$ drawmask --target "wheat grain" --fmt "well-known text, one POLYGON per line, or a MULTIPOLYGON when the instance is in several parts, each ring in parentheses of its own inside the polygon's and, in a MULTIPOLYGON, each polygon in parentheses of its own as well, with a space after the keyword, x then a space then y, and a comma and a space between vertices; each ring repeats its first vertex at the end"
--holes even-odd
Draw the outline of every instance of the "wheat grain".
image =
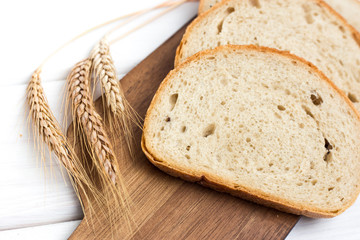
POLYGON ((76 157, 70 149, 71 149, 67 142, 65 137, 62 133, 59 125, 49 107, 48 102, 44 94, 44 91, 41 85, 40 73, 37 71, 35 71, 31 78, 27 88, 27 102, 29 106, 29 113, 38 132, 42 139, 48 146, 50 150, 54 152, 61 162, 62 162, 66 169, 73 171, 75 168, 73 164, 76 157))
POLYGON ((100 181, 100 186, 103 195, 106 200, 104 208, 106 217, 109 221, 111 227, 114 220, 120 216, 126 220, 126 223, 130 230, 133 223, 134 223, 129 206, 129 197, 120 174, 117 160, 110 142, 102 123, 103 121, 100 115, 96 112, 90 89, 90 82, 91 78, 90 69, 93 62, 88 58, 76 64, 69 74, 67 79, 68 89, 68 98, 71 102, 73 119, 73 123, 76 128, 75 132, 83 134, 87 143, 85 149, 87 149, 100 181))
POLYGON ((73 112, 75 116, 74 120, 80 124, 91 148, 94 152, 97 159, 102 165, 112 182, 115 183, 117 171, 116 165, 116 159, 106 133, 103 127, 101 117, 95 110, 90 92, 89 82, 91 62, 89 59, 85 59, 76 65, 68 76, 69 91, 72 102, 73 112))
POLYGON ((111 57, 109 51, 109 45, 106 38, 103 38, 94 48, 91 54, 91 59, 93 62, 93 66, 95 74, 95 78, 100 81, 105 94, 107 106, 110 107, 111 111, 115 114, 118 112, 124 112, 124 101, 123 92, 118 82, 116 75, 116 71, 111 57))
MULTIPOLYGON (((56 156, 65 168, 70 176, 70 180, 80 201, 82 208, 84 208, 83 202, 79 195, 79 189, 83 192, 84 199, 86 199, 88 203, 88 208, 92 210, 92 204, 89 200, 90 196, 97 202, 101 201, 101 196, 97 190, 91 179, 79 160, 72 147, 62 132, 59 124, 53 114, 50 108, 41 83, 40 70, 38 69, 33 74, 28 84, 26 91, 26 98, 29 109, 29 120, 32 120, 34 128, 38 133, 34 133, 34 137, 39 140, 36 136, 39 136, 48 147, 50 151, 54 152, 56 156)), ((40 144, 40 142, 35 141, 36 143, 40 144)))
POLYGON ((105 112, 108 108, 113 115, 107 114, 111 126, 115 126, 115 130, 118 130, 117 124, 119 124, 121 132, 125 138, 130 154, 133 154, 133 133, 131 124, 134 123, 141 127, 140 119, 126 99, 122 88, 117 78, 117 75, 113 60, 110 53, 109 44, 106 37, 103 37, 91 52, 90 57, 93 63, 93 68, 95 81, 100 81, 104 94, 106 105, 105 112))

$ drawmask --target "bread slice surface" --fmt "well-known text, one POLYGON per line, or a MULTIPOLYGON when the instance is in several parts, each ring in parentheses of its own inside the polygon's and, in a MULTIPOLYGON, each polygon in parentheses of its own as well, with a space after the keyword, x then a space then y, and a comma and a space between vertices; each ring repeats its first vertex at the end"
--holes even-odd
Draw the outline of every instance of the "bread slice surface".
POLYGON ((190 24, 178 48, 175 61, 176 66, 190 56, 202 50, 215 48, 220 45, 234 44, 239 45, 253 45, 264 46, 288 51, 313 63, 351 99, 359 111, 360 109, 360 34, 339 15, 322 1, 313 0, 225 0, 215 6, 210 10, 201 15, 190 24))
POLYGON ((298 57, 272 49, 253 46, 223 46, 213 50, 209 50, 196 54, 168 74, 155 95, 149 108, 145 119, 142 146, 144 152, 153 164, 169 174, 202 184, 262 204, 292 213, 315 217, 334 217, 352 205, 359 193, 360 171, 360 148, 356 147, 360 139, 360 127, 359 116, 351 102, 319 71, 313 65, 298 57))
POLYGON ((360 9, 360 1, 358 0, 325 0, 326 3, 345 18, 347 22, 351 24, 359 33, 360 31, 360 15, 359 17, 360 9))
MULTIPOLYGON (((359 31, 360 31, 360 19, 359 15, 360 11, 360 1, 358 0, 325 0, 326 3, 345 18, 348 22, 349 23, 359 31)), ((199 15, 208 10, 213 6, 218 3, 222 1, 220 0, 200 0, 199 8, 198 11, 199 15)))

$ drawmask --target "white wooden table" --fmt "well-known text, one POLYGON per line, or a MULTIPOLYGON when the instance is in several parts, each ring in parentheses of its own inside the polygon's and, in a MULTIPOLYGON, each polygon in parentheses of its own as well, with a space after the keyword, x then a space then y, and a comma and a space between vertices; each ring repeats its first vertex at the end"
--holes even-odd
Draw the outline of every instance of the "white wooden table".
MULTIPOLYGON (((52 163, 48 157, 45 163, 48 171, 44 172, 31 135, 27 127, 24 100, 26 84, 33 70, 44 60, 46 56, 72 37, 84 30, 118 16, 158 4, 163 0, 148 1, 144 0, 123 1, 105 0, 101 1, 85 0, 72 1, 68 0, 58 1, 32 0, 32 1, 16 0, 0 2, 1 48, 0 108, 2 113, 0 120, 0 150, 1 154, 0 167, 0 239, 66 239, 78 225, 82 216, 81 209, 68 179, 63 180, 56 158, 52 163)), ((197 3, 187 3, 137 32, 113 45, 112 49, 116 67, 121 77, 161 44, 197 13, 197 3)), ((52 108, 58 120, 62 122, 62 93, 67 72, 73 64, 85 57, 92 46, 111 26, 93 33, 76 42, 61 52, 45 66, 42 76, 45 90, 52 108)), ((333 219, 315 219, 302 218, 287 238, 288 240, 301 239, 360 239, 360 199, 353 207, 340 216, 333 219)), ((157 12, 146 16, 118 31, 118 35, 157 12)))

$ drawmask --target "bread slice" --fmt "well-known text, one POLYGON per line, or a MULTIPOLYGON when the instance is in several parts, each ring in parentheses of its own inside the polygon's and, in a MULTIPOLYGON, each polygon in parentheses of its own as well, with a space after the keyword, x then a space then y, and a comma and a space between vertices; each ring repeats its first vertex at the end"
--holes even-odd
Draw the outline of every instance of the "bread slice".
MULTIPOLYGON (((358 0, 325 0, 326 3, 330 5, 330 6, 344 17, 351 25, 357 29, 357 31, 360 31, 360 19, 359 15, 360 11, 360 1, 358 0)), ((204 12, 208 10, 213 6, 218 3, 222 1, 218 0, 200 0, 199 8, 198 11, 199 15, 204 12)))
POLYGON ((148 110, 144 124, 142 143, 142 149, 150 161, 160 169, 172 175, 191 181, 287 212, 314 217, 334 217, 353 204, 360 191, 360 149, 357 145, 360 141, 360 118, 351 102, 319 71, 310 63, 289 53, 263 47, 249 46, 223 46, 212 50, 206 50, 191 57, 177 68, 169 73, 158 89, 148 110))
POLYGON ((342 15, 347 21, 349 23, 354 27, 356 28, 359 33, 360 31, 360 15, 359 17, 360 11, 360 1, 358 0, 325 0, 326 3, 330 5, 333 9, 342 15))
POLYGON ((360 111, 360 34, 328 6, 323 1, 311 0, 225 0, 197 18, 190 24, 178 48, 175 63, 177 65, 198 51, 215 48, 216 46, 229 44, 244 45, 251 44, 275 48, 281 50, 286 50, 313 63, 342 90, 354 103, 360 111))

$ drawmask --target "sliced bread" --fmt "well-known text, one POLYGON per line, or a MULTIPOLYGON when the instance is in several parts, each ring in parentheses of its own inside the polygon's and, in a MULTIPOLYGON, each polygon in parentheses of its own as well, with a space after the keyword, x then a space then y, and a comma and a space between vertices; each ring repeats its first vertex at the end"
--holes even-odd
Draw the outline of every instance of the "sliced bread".
POLYGON ((198 53, 170 72, 160 86, 152 101, 145 118, 142 141, 142 149, 150 161, 156 166, 169 174, 250 200, 288 212, 313 217, 334 217, 353 204, 360 191, 360 149, 357 145, 360 141, 360 118, 351 102, 318 70, 310 63, 289 53, 263 47, 249 46, 233 46, 229 45, 198 53))
MULTIPOLYGON (((335 10, 339 13, 353 26, 358 30, 356 31, 360 31, 360 19, 359 15, 360 11, 360 1, 358 0, 326 0, 324 1, 328 4, 335 10)), ((200 14, 208 10, 213 6, 222 0, 200 0, 200 2, 198 12, 200 14)))
POLYGON ((177 50, 175 64, 178 65, 188 57, 202 50, 215 48, 216 46, 230 44, 243 45, 250 44, 264 46, 288 51, 313 63, 342 90, 356 106, 360 111, 360 34, 328 6, 322 1, 312 0, 224 0, 194 20, 189 26, 177 50))
POLYGON ((330 5, 333 9, 342 15, 352 26, 356 28, 359 33, 360 31, 360 15, 359 17, 360 11, 360 0, 325 0, 326 3, 330 5))

